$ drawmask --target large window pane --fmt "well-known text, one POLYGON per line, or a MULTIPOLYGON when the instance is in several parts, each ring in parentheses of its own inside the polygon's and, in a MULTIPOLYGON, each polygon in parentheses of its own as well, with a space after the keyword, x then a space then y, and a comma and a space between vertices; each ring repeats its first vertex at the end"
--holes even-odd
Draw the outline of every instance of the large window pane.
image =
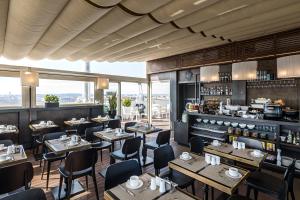
POLYGON ((140 121, 143 120, 147 120, 147 84, 134 83, 126 82, 122 82, 121 85, 122 108, 122 119, 125 120, 136 120, 140 121), (130 102, 130 106, 129 104, 128 102, 130 102))
POLYGON ((22 88, 20 82, 20 78, 12 77, 0 77, 0 107, 9 107, 22 106, 22 88))
POLYGON ((36 104, 39 105, 44 105, 44 96, 47 94, 52 94, 57 95, 60 99, 60 104, 75 104, 94 103, 94 82, 75 81, 65 80, 40 79, 39 83, 39 87, 36 88, 36 104))

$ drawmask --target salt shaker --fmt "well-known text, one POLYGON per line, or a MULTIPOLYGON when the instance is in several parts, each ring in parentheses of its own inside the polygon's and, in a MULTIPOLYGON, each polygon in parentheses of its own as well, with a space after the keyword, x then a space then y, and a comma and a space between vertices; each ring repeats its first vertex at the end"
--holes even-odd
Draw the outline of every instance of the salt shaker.
POLYGON ((156 179, 157 178, 153 177, 151 179, 150 189, 152 190, 156 190, 156 179))
POLYGON ((161 193, 165 193, 166 191, 166 187, 165 180, 161 179, 160 184, 159 192, 161 193))

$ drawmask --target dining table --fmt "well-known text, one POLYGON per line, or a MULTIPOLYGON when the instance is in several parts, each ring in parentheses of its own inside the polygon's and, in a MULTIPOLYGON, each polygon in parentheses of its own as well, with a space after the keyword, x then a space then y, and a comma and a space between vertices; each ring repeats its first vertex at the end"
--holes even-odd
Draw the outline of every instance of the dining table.
POLYGON ((257 156, 254 156, 253 153, 254 149, 249 148, 241 149, 234 148, 233 145, 226 143, 219 143, 219 145, 217 145, 209 144, 208 146, 204 147, 204 152, 206 152, 215 155, 238 162, 254 167, 259 168, 267 156, 268 154, 264 152, 261 152, 261 155, 257 156))
POLYGON ((13 145, 14 149, 15 149, 13 153, 9 154, 7 154, 7 148, 9 147, 1 147, 0 150, 0 157, 5 156, 5 159, 0 159, 0 168, 1 168, 17 164, 25 162, 28 159, 25 151, 23 146, 21 145, 13 145))
MULTIPOLYGON (((143 149, 146 142, 146 135, 154 133, 156 133, 162 130, 162 129, 153 126, 149 126, 149 124, 136 124, 136 125, 128 127, 127 126, 127 130, 134 132, 137 136, 137 132, 138 133, 142 134, 142 137, 143 149)), ((142 166, 147 166, 153 164, 153 158, 150 157, 146 155, 143 155, 141 160, 143 161, 142 164, 142 166)))
POLYGON ((0 140, 9 139, 13 141, 15 143, 19 143, 19 131, 18 127, 14 125, 0 124, 0 140))
POLYGON ((204 199, 207 200, 208 198, 208 187, 216 189, 226 194, 230 195, 234 194, 237 189, 244 181, 249 175, 249 171, 235 166, 231 166, 227 164, 221 163, 218 165, 212 165, 207 163, 204 156, 199 155, 192 153, 188 154, 191 156, 189 160, 184 160, 179 157, 168 163, 170 170, 175 170, 192 178, 198 181, 203 183, 205 185, 204 190, 204 199), (230 167, 237 168, 240 175, 239 177, 232 177, 228 176, 228 171, 230 167))
POLYGON ((64 121, 64 124, 71 127, 77 127, 82 124, 89 124, 94 123, 89 120, 83 120, 77 119, 79 120, 75 119, 77 120, 68 120, 64 121))
POLYGON ((96 132, 94 132, 94 136, 101 139, 112 143, 112 147, 111 148, 113 152, 115 149, 115 145, 114 145, 116 141, 119 141, 129 139, 134 137, 134 135, 133 133, 129 133, 123 132, 120 134, 119 134, 115 131, 118 129, 107 129, 107 130, 96 132))
POLYGON ((103 122, 103 124, 107 124, 111 119, 109 117, 105 117, 97 116, 99 117, 91 118, 91 121, 102 124, 103 122))
POLYGON ((117 186, 105 191, 104 194, 104 199, 107 200, 146 200, 144 199, 151 200, 176 200, 174 199, 183 200, 193 200, 200 199, 187 192, 176 187, 172 188, 172 190, 170 186, 165 192, 160 193, 158 185, 156 189, 157 190, 151 190, 150 187, 151 178, 155 176, 149 173, 145 173, 140 176, 139 175, 139 179, 143 181, 143 185, 138 189, 131 189, 127 188, 126 183, 127 182, 117 185, 117 186))
MULTIPOLYGON (((61 154, 65 153, 67 154, 72 151, 78 151, 87 149, 91 147, 91 143, 83 139, 80 139, 80 141, 76 143, 72 144, 71 141, 71 137, 65 137, 67 138, 62 138, 50 140, 45 140, 45 144, 53 153, 57 154, 61 154)), ((74 196, 85 191, 83 186, 82 185, 79 180, 75 179, 72 183, 71 189, 71 196, 74 196)), ((61 192, 60 199, 59 196, 59 186, 53 188, 51 192, 55 200, 62 199, 65 197, 66 193, 66 189, 67 189, 65 184, 63 184, 63 189, 61 192)))

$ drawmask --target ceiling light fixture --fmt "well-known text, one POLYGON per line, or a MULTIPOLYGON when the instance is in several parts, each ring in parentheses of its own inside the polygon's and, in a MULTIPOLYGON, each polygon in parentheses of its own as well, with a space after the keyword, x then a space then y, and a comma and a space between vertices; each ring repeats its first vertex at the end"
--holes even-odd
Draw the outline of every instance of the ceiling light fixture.
POLYGON ((172 17, 173 17, 180 14, 184 12, 185 11, 181 9, 177 11, 170 15, 172 17))
POLYGON ((244 4, 246 5, 242 5, 231 9, 218 14, 218 16, 219 16, 232 12, 243 8, 248 6, 248 4, 244 4))
POLYGON ((194 5, 198 5, 208 0, 198 0, 193 3, 194 5))

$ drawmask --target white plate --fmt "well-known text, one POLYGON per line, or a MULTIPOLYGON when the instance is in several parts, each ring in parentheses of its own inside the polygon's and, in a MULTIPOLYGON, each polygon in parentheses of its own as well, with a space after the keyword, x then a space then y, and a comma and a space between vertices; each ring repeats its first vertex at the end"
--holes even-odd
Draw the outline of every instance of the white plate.
POLYGON ((239 172, 237 176, 232 176, 229 174, 229 170, 226 170, 225 173, 225 175, 231 178, 236 179, 240 179, 242 176, 239 172))
POLYGON ((141 188, 143 185, 143 181, 139 180, 138 179, 139 183, 136 187, 131 186, 129 182, 129 180, 128 180, 125 185, 127 185, 125 186, 129 189, 131 189, 135 190, 141 188))
POLYGON ((256 158, 260 158, 264 156, 263 154, 257 155, 255 155, 253 151, 250 153, 251 156, 256 158))
POLYGON ((221 146, 221 143, 216 144, 212 142, 211 145, 215 147, 217 147, 221 146))
POLYGON ((70 146, 70 147, 79 145, 79 143, 77 142, 75 143, 69 143, 68 146, 70 146))
POLYGON ((192 158, 189 154, 189 157, 187 158, 183 158, 181 154, 180 156, 180 159, 186 161, 193 159, 192 158))

